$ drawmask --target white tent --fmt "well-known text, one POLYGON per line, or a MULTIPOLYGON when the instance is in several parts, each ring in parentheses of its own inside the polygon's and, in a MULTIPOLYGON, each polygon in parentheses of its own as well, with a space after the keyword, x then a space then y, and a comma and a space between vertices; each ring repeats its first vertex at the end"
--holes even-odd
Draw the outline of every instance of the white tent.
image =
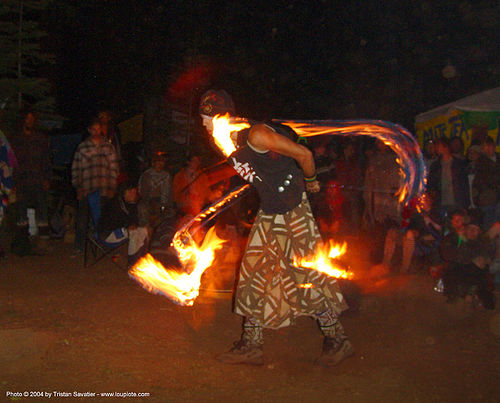
POLYGON ((467 111, 483 112, 500 111, 500 87, 488 90, 461 99, 453 102, 430 110, 419 114, 415 119, 416 123, 426 122, 432 119, 449 113, 450 111, 455 109, 467 111))
POLYGON ((418 139, 421 146, 429 140, 439 137, 445 136, 450 138, 457 137, 461 137, 466 147, 470 144, 473 133, 476 127, 487 127, 488 134, 496 141, 497 149, 500 148, 500 87, 496 87, 461 99, 419 114, 415 119, 415 126, 418 139))

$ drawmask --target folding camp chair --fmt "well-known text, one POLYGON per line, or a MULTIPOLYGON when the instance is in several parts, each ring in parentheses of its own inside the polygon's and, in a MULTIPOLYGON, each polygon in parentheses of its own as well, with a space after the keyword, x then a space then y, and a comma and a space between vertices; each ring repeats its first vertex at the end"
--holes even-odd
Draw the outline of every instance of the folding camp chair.
MULTIPOLYGON (((90 216, 87 227, 84 249, 84 267, 87 267, 96 263, 104 258, 109 257, 114 264, 122 269, 122 267, 112 256, 117 253, 119 249, 128 243, 128 239, 127 238, 115 243, 110 243, 100 239, 97 229, 101 213, 100 192, 96 191, 87 196, 87 199, 90 216), (93 259, 92 262, 89 262, 89 254, 91 254, 93 259)), ((117 229, 116 231, 121 231, 121 229, 117 229)))

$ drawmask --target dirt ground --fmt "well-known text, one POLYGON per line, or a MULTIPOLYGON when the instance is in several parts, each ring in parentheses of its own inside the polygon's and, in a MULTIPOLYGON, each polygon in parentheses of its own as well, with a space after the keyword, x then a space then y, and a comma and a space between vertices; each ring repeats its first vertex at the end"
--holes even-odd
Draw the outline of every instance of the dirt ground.
MULTIPOLYGON (((240 334, 240 318, 231 312, 231 293, 203 292, 192 307, 177 306, 164 297, 148 293, 108 260, 84 270, 81 260, 70 258, 70 245, 52 240, 48 256, 19 257, 10 255, 0 263, 0 401, 30 400, 107 401, 116 399, 150 402, 424 402, 498 402, 500 398, 500 319, 498 311, 471 310, 461 301, 450 305, 433 288, 434 280, 424 274, 402 276, 390 275, 364 281, 358 308, 344 314, 342 322, 356 350, 356 355, 332 369, 317 368, 313 363, 320 353, 322 337, 314 322, 308 318, 300 318, 296 326, 275 331, 265 331, 265 365, 261 367, 228 366, 214 360, 215 355, 228 349, 240 334), (98 394, 119 392, 123 394, 108 398, 98 394), (88 392, 96 397, 79 397, 88 392), (147 397, 132 396, 145 392, 147 397), (25 391, 33 397, 21 397, 25 391)), ((370 239, 350 243, 347 260, 356 276, 363 277, 369 264, 366 255, 370 239)), ((209 269, 213 275, 225 270, 234 280, 234 268, 221 266, 209 269)))

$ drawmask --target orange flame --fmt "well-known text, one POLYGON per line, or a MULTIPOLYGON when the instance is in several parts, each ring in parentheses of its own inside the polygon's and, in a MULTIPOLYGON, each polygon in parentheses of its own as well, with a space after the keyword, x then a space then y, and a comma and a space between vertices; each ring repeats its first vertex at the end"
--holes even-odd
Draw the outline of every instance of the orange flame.
POLYGON ((190 267, 194 267, 191 273, 179 272, 173 268, 166 268, 149 254, 139 260, 129 272, 146 290, 150 292, 163 294, 181 305, 192 306, 199 293, 201 281, 201 277, 204 272, 212 263, 214 259, 216 250, 220 249, 225 241, 216 236, 213 226, 207 233, 200 248, 199 248, 189 235, 183 243, 179 241, 174 245, 184 266, 190 267))
MULTIPOLYGON (((398 139, 393 137, 394 131, 387 127, 372 124, 360 123, 348 126, 316 126, 312 123, 289 121, 280 121, 290 127, 301 137, 306 137, 329 134, 349 134, 353 135, 362 134, 368 135, 378 139, 393 150, 398 156, 396 161, 400 169, 399 173, 402 179, 399 187, 394 196, 398 197, 400 204, 406 200, 414 184, 415 178, 414 179, 415 171, 409 164, 407 168, 413 171, 407 176, 404 167, 410 158, 407 150, 398 139)), ((418 193, 422 193, 425 186, 425 178, 418 186, 418 193)), ((412 146, 417 154, 422 155, 417 143, 412 146)))
POLYGON ((212 135, 216 144, 226 157, 236 150, 236 148, 231 138, 231 133, 240 131, 251 126, 248 123, 245 119, 231 118, 227 114, 223 116, 217 115, 212 119, 213 129, 212 135))
MULTIPOLYGON (((296 267, 301 267, 316 270, 332 277, 339 278, 350 279, 353 277, 353 273, 347 271, 341 267, 335 264, 332 260, 341 256, 344 255, 347 249, 347 245, 344 241, 343 245, 335 244, 330 240, 328 244, 318 247, 317 251, 311 256, 299 258, 295 256, 293 264, 296 267)), ((302 288, 310 288, 313 286, 308 283, 299 285, 302 288)))

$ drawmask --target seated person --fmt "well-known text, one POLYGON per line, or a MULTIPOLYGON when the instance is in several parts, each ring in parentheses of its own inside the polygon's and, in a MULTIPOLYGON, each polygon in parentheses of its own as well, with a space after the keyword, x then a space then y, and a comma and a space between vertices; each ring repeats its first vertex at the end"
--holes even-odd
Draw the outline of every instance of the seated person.
POLYGON ((138 227, 137 204, 139 198, 137 186, 128 184, 123 186, 119 192, 103 206, 97 228, 98 235, 101 240, 110 244, 118 244, 128 238, 128 267, 133 266, 138 259, 145 254, 147 243, 149 236, 149 229, 145 227, 138 227))
POLYGON ((174 177, 173 182, 173 190, 174 200, 178 210, 183 215, 191 217, 196 216, 209 201, 211 196, 210 181, 206 173, 203 173, 200 156, 191 155, 186 162, 186 166, 179 171, 174 177))
POLYGON ((486 234, 481 231, 479 220, 471 218, 469 223, 465 224, 465 214, 461 212, 456 212, 451 215, 452 227, 450 232, 444 239, 441 246, 441 255, 446 264, 443 274, 444 295, 451 301, 461 297, 471 300, 476 297, 485 309, 494 309, 495 302, 488 270, 488 266, 491 261, 492 245, 486 234))
POLYGON ((391 227, 387 232, 384 245, 384 266, 391 267, 397 245, 402 245, 402 254, 400 272, 405 273, 409 272, 412 259, 417 256, 425 258, 431 266, 437 264, 439 260, 438 245, 441 238, 442 230, 442 226, 438 217, 434 214, 433 205, 433 197, 429 194, 424 194, 420 200, 420 212, 416 207, 416 201, 410 202, 411 210, 408 214, 409 219, 403 219, 403 225, 400 227, 391 227))
POLYGON ((139 225, 144 226, 153 226, 157 220, 162 214, 173 215, 172 184, 170 173, 165 170, 166 160, 165 155, 158 153, 152 157, 152 167, 145 171, 141 176, 139 180, 139 189, 140 199, 138 203, 138 209, 139 225))

